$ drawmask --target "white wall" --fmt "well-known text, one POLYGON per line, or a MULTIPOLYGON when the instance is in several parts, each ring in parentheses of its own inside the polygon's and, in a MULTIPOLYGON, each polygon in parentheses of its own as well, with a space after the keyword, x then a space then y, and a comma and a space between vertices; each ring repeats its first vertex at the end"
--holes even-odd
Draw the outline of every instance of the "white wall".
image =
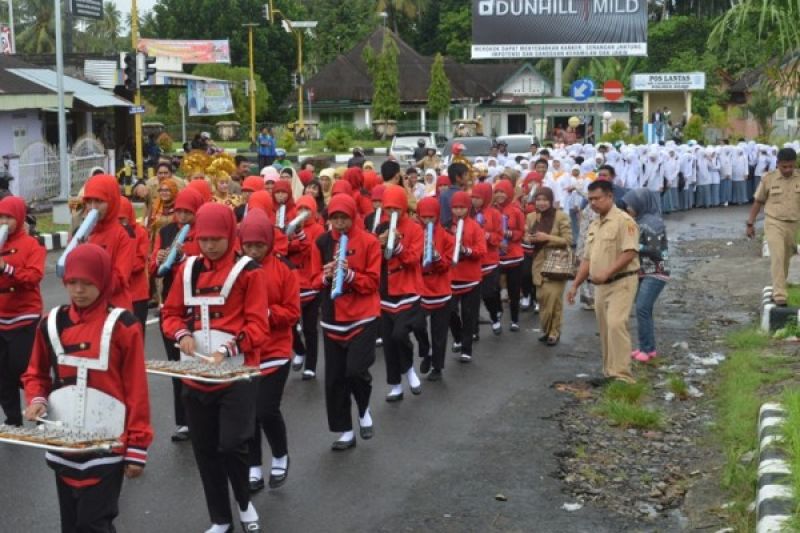
POLYGON ((29 144, 43 139, 42 122, 39 117, 39 110, 21 110, 23 111, 5 112, 0 112, 0 156, 11 154, 18 154, 23 148, 29 144))

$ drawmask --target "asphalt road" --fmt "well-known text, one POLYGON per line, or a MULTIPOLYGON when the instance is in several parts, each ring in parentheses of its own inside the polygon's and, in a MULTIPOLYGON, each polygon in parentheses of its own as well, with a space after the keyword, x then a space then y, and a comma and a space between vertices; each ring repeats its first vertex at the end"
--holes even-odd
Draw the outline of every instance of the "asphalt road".
MULTIPOLYGON (((577 374, 597 374, 600 370, 600 355, 593 313, 567 307, 562 343, 556 348, 545 348, 535 339, 540 335, 535 315, 524 312, 519 333, 504 332, 495 338, 485 324, 471 364, 464 365, 449 357, 442 383, 423 382, 423 393, 396 404, 386 404, 385 368, 380 351, 373 372, 375 379, 372 407, 376 437, 344 453, 334 453, 328 448, 334 437, 326 428, 323 380, 304 382, 293 372, 284 395, 284 413, 288 427, 291 467, 288 482, 277 491, 267 489, 253 497, 266 532, 524 531, 529 532, 628 532, 632 525, 589 505, 574 513, 560 509, 571 500, 554 476, 557 469, 555 454, 561 449, 561 433, 552 417, 566 399, 551 388, 553 381, 574 379, 577 374)), ((153 375, 149 380, 155 441, 150 450, 148 467, 143 478, 124 482, 118 532, 203 532, 209 524, 198 473, 188 443, 174 444, 169 441, 173 428, 170 382, 153 375)), ((53 475, 39 450, 0 444, 0 532, 54 532, 60 528, 53 475)), ((686 237, 703 233, 704 221, 714 218, 713 234, 744 216, 742 208, 723 211, 698 211, 670 218, 669 229, 686 237)), ((56 255, 51 253, 43 293, 48 307, 65 302, 65 294, 53 272, 56 255)), ((146 357, 165 358, 156 324, 147 328, 146 357)))

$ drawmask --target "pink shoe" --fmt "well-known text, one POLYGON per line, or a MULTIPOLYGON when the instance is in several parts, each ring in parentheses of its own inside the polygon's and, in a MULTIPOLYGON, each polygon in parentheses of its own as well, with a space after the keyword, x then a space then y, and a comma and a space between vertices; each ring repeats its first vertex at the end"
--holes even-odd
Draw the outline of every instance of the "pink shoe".
POLYGON ((632 359, 636 359, 643 353, 639 350, 633 350, 631 353, 631 357, 632 359))
POLYGON ((639 351, 633 358, 637 361, 645 363, 656 357, 657 353, 655 351, 647 353, 639 351))

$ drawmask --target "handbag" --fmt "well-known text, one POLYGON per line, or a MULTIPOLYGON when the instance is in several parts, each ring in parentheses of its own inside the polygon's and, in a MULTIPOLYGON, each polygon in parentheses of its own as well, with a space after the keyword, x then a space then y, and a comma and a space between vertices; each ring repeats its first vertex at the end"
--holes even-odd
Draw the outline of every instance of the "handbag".
POLYGON ((576 279, 577 267, 574 251, 570 248, 547 248, 544 263, 542 269, 542 277, 552 280, 561 281, 576 279))

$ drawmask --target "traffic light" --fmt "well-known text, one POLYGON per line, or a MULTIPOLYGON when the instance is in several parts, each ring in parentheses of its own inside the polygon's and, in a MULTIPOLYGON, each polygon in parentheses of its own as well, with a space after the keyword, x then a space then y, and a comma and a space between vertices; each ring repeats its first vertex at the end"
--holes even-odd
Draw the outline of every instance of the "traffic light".
POLYGON ((298 74, 293 72, 292 74, 291 72, 291 78, 292 88, 295 89, 297 88, 298 82, 298 74))
POLYGON ((272 22, 272 13, 269 4, 264 4, 263 7, 262 13, 264 17, 268 22, 272 22))
POLYGON ((144 53, 141 52, 137 54, 137 67, 139 78, 139 84, 146 84, 152 78, 155 83, 155 79, 156 69, 154 65, 156 61, 156 57, 151 57, 144 53))
POLYGON ((126 89, 130 91, 135 91, 138 85, 136 58, 136 53, 129 52, 124 54, 122 63, 123 73, 123 84, 126 89))

